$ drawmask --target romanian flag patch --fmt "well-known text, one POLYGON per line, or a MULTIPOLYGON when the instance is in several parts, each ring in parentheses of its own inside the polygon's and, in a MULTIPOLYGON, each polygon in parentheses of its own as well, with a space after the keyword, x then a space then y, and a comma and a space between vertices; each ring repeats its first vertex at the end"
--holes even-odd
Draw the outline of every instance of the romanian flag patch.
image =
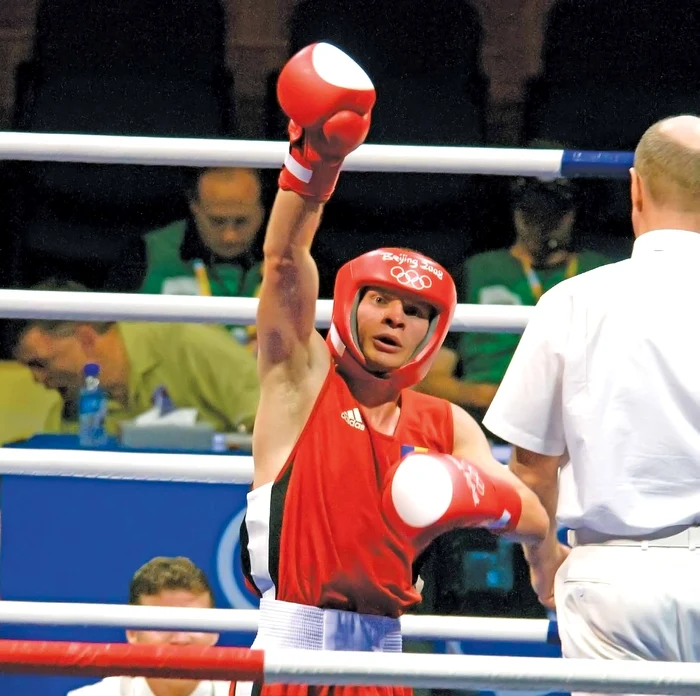
POLYGON ((405 445, 405 444, 401 446, 401 458, 402 458, 411 453, 426 453, 429 451, 428 448, 410 445, 405 445))

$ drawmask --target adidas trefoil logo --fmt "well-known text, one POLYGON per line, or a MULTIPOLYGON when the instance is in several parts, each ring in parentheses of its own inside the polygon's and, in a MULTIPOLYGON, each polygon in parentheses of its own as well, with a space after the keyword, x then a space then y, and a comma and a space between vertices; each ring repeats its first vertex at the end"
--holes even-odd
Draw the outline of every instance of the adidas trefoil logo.
POLYGON ((362 420, 361 415, 358 408, 354 408, 346 411, 341 412, 341 416, 346 423, 359 430, 365 431, 365 426, 362 420))

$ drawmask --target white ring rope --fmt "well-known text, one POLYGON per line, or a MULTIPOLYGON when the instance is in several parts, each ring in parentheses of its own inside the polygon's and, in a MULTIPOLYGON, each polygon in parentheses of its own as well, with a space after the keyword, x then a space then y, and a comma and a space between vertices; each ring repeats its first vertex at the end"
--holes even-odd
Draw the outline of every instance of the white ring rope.
MULTIPOLYGON (((180 166, 242 166, 256 168, 279 168, 283 163, 290 145, 284 142, 208 139, 7 132, 0 132, 0 160, 18 160, 180 166)), ((525 150, 521 149, 429 146, 377 145, 365 144, 347 157, 343 166, 346 171, 410 172, 536 176, 550 178, 559 177, 564 149, 525 150)))
MULTIPOLYGON (((90 321, 148 321, 253 325, 259 301, 255 298, 105 293, 92 292, 88 293, 26 290, 0 290, 0 318, 63 319, 90 321)), ((452 331, 519 332, 525 328, 534 308, 527 306, 459 304, 456 309, 451 327, 452 331)), ((317 300, 316 325, 320 328, 328 328, 330 321, 332 300, 317 300)))
POLYGON ((236 456, 197 454, 171 454, 91 450, 30 449, 2 447, 0 451, 0 475, 43 476, 65 476, 69 477, 200 483, 237 484, 250 485, 253 475, 253 458, 249 456, 236 456))
MULTIPOLYGON (((0 475, 9 475, 51 477, 56 476, 118 480, 129 480, 250 485, 253 479, 253 457, 248 455, 167 453, 132 451, 45 449, 0 447, 0 475)), ((510 447, 493 447, 492 452, 497 460, 504 464, 509 460, 510 447)))
POLYGON ((700 670, 697 664, 683 663, 545 658, 526 658, 495 656, 465 656, 363 652, 328 652, 293 650, 264 650, 264 678, 266 683, 411 686, 415 688, 443 688, 484 690, 561 691, 638 694, 673 694, 677 696, 696 696, 700 691, 700 670))
MULTIPOLYGON (((255 633, 258 626, 258 611, 239 609, 210 609, 104 604, 0 601, 0 624, 13 624, 77 626, 172 631, 221 632, 255 633)), ((465 640, 511 642, 515 641, 533 644, 546 643, 551 630, 549 620, 438 616, 404 615, 401 619, 402 634, 407 638, 438 640, 465 640)))

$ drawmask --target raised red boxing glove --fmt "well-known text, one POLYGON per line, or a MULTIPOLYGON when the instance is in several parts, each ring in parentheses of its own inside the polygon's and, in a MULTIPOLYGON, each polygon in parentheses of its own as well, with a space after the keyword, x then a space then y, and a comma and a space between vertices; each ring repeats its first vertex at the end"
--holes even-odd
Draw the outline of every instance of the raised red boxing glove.
POLYGON ((370 78, 349 56, 330 44, 318 43, 306 47, 293 56, 284 67, 278 80, 277 93, 280 105, 289 119, 290 150, 279 178, 280 189, 294 191, 304 197, 321 202, 328 200, 334 190, 344 158, 364 142, 370 127, 371 111, 376 99, 376 94, 370 78))
POLYGON ((511 531, 516 527, 522 511, 521 498, 515 487, 505 480, 488 474, 483 468, 450 455, 434 453, 410 453, 388 472, 383 495, 383 505, 385 516, 391 527, 410 540, 418 552, 439 535, 458 527, 482 527, 497 532, 511 531))

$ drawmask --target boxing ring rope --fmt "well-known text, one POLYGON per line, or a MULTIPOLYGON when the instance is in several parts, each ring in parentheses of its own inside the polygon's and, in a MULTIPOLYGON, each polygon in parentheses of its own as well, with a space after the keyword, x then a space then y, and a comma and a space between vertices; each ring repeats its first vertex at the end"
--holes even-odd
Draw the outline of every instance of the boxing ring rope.
MULTIPOLYGON (((202 297, 198 296, 69 292, 25 290, 0 290, 0 318, 63 319, 90 321, 146 321, 254 325, 258 302, 257 298, 202 297)), ((527 306, 507 306, 462 304, 457 306, 451 328, 455 331, 487 331, 519 332, 524 329, 534 308, 527 306)), ((320 328, 329 328, 333 300, 317 300, 316 326, 320 328)))
MULTIPOLYGON (((105 627, 170 631, 223 632, 256 633, 258 625, 258 611, 237 609, 204 609, 132 605, 11 601, 0 601, 0 624, 105 627)), ((556 624, 545 619, 522 619, 413 615, 405 615, 401 617, 401 630, 405 638, 429 640, 457 640, 472 641, 519 642, 530 644, 558 644, 556 624)))
POLYGON ((44 641, 0 640, 0 673, 92 676, 134 676, 184 678, 222 680, 234 678, 248 681, 261 678, 264 672, 264 654, 260 651, 254 651, 242 648, 228 648, 184 646, 141 645, 44 641))
MULTIPOLYGON (((262 169, 281 167, 289 147, 287 142, 208 139, 2 132, 0 136, 0 159, 18 160, 177 166, 242 166, 262 169)), ((587 177, 626 178, 634 156, 629 152, 587 151, 556 149, 535 149, 386 145, 365 144, 346 158, 342 169, 349 171, 382 172, 509 175, 534 176, 545 178, 572 177, 587 177)))
POLYGON ((512 657, 439 655, 363 652, 326 652, 295 650, 270 650, 262 651, 234 648, 22 641, 0 641, 0 671, 89 676, 118 675, 263 682, 268 683, 326 685, 387 685, 423 688, 545 690, 595 691, 602 693, 673 694, 677 696, 695 696, 700 690, 700 672, 695 664, 656 662, 585 660, 546 658, 533 659, 512 657))
POLYGON ((59 476, 106 479, 250 485, 253 475, 253 461, 251 456, 234 456, 198 454, 171 454, 94 450, 0 448, 0 475, 39 476, 59 476))

